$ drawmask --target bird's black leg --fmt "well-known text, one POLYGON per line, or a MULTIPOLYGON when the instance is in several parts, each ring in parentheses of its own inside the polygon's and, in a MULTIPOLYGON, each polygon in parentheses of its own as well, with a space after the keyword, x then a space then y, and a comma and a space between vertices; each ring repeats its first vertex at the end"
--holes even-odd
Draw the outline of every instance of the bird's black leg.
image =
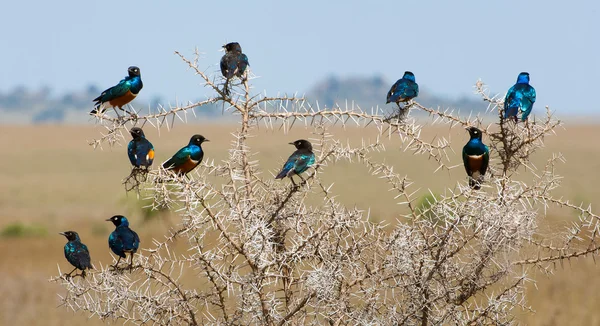
POLYGON ((307 182, 306 181, 302 176, 298 174, 297 176, 301 179, 303 184, 307 182))
POLYGON ((297 188, 298 187, 293 178, 291 174, 289 177, 294 187, 295 188, 297 188))
POLYGON ((133 266, 133 260, 134 254, 132 251, 130 254, 130 262, 129 266, 130 272, 131 273, 133 266))
POLYGON ((228 97, 230 96, 229 83, 229 79, 226 79, 223 90, 224 95, 228 97))
POLYGON ((70 278, 72 273, 76 271, 77 269, 77 267, 73 269, 70 273, 66 274, 65 275, 66 278, 70 278))
POLYGON ((121 116, 116 108, 117 107, 113 107, 113 109, 115 112, 118 118, 121 118, 121 116))
POLYGON ((84 271, 83 269, 81 275, 84 280, 86 276, 86 274, 85 269, 84 271))
POLYGON ((116 271, 118 269, 118 265, 121 259, 121 256, 119 256, 117 263, 113 266, 116 271))

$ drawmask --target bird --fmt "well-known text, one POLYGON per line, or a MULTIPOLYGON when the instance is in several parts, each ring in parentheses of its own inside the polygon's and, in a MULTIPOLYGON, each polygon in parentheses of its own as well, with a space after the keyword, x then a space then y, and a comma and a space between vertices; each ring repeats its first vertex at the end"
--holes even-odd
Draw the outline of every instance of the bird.
POLYGON ((386 104, 388 103, 395 102, 400 109, 400 102, 406 102, 418 96, 419 90, 418 84, 416 83, 414 74, 410 71, 406 71, 401 79, 397 80, 393 85, 389 91, 387 95, 387 99, 386 104))
POLYGON ((139 68, 135 66, 130 66, 128 69, 128 76, 123 79, 116 85, 103 91, 100 96, 94 99, 95 107, 89 114, 95 114, 104 112, 107 108, 116 107, 122 110, 124 106, 136 98, 138 94, 143 87, 143 85, 139 68))
POLYGON ((282 169, 277 175, 274 179, 282 179, 287 176, 291 179, 292 183, 296 184, 295 183, 292 177, 294 175, 298 175, 303 181, 304 179, 299 175, 307 170, 310 166, 314 164, 315 160, 315 156, 312 150, 312 145, 309 141, 302 139, 293 142, 288 144, 295 146, 297 150, 288 158, 282 169))
POLYGON ((68 278, 76 269, 82 270, 81 276, 85 279, 85 269, 93 269, 89 252, 87 246, 81 242, 80 238, 77 232, 73 231, 66 231, 58 233, 67 238, 68 242, 64 245, 64 253, 65 257, 69 263, 75 267, 71 272, 67 274, 68 278))
POLYGON ((174 172, 180 176, 185 175, 191 171, 200 164, 204 156, 204 152, 201 146, 201 143, 210 141, 201 135, 197 134, 192 136, 187 146, 183 147, 173 155, 170 159, 163 163, 163 168, 174 172))
POLYGON ((222 46, 226 53, 222 57, 220 63, 220 67, 222 74, 226 79, 223 91, 228 97, 230 93, 229 86, 229 81, 235 76, 242 78, 246 69, 249 64, 248 58, 242 51, 240 44, 236 42, 232 42, 222 46))
POLYGON ((469 183, 470 187, 476 190, 480 189, 482 183, 489 164, 489 148, 482 141, 482 134, 481 130, 475 127, 466 127, 466 129, 470 135, 470 139, 463 148, 462 154, 464 166, 469 178, 469 183))
POLYGON ((128 156, 131 163, 135 168, 140 168, 142 167, 148 169, 152 165, 155 153, 154 148, 151 142, 145 138, 145 135, 142 129, 138 127, 134 127, 130 129, 130 133, 133 138, 129 143, 127 150, 128 156))
POLYGON ((140 241, 138 234, 129 228, 129 222, 125 216, 119 215, 115 215, 105 221, 111 221, 116 227, 114 231, 109 235, 108 242, 110 248, 119 258, 115 265, 115 269, 118 265, 121 258, 126 258, 126 253, 130 253, 130 258, 131 258, 129 267, 131 268, 133 264, 133 257, 139 247, 140 241))
POLYGON ((515 122, 518 122, 517 113, 518 115, 519 109, 522 113, 521 120, 526 121, 531 111, 536 100, 536 90, 529 84, 530 76, 528 72, 521 72, 518 76, 516 84, 509 89, 504 100, 504 119, 513 118, 515 122))

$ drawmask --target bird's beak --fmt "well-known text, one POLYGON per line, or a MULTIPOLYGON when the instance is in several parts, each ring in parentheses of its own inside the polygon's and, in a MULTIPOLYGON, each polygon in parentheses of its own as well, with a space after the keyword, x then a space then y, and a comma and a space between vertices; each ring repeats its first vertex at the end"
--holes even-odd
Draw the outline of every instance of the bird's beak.
POLYGON ((469 130, 473 127, 469 126, 464 127, 465 130, 469 130))
POLYGON ((288 144, 292 145, 296 145, 292 142, 288 143, 288 144))
POLYGON ((221 48, 220 50, 219 48, 219 52, 222 52, 226 50, 225 47, 225 46, 224 44, 221 48))
POLYGON ((211 141, 208 139, 203 140, 206 142, 207 142, 211 141))
POLYGON ((112 221, 112 219, 110 218, 108 219, 104 220, 106 221, 112 221))
POLYGON ((59 232, 58 234, 65 236, 66 236, 65 232, 59 232))

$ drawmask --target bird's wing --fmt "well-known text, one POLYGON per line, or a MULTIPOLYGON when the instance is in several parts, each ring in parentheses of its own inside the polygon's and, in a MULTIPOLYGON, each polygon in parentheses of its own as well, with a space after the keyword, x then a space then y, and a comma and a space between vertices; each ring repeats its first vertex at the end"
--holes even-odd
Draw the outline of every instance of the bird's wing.
POLYGON ((238 55, 237 66, 237 71, 236 75, 241 78, 246 70, 248 65, 249 65, 247 56, 243 53, 238 55))
POLYGON ((235 75, 237 66, 237 59, 230 54, 225 54, 221 59, 220 65, 223 76, 228 79, 232 78, 235 75))
POLYGON ((467 146, 463 147, 462 157, 463 159, 463 163, 467 174, 470 176, 472 175, 472 171, 470 169, 468 156, 467 151, 467 146))
POLYGON ((522 119, 524 121, 525 121, 530 113, 533 107, 533 105, 536 100, 536 94, 535 89, 531 86, 527 84, 519 90, 522 95, 521 103, 522 119))
POLYGON ((77 257, 79 261, 83 267, 92 267, 91 262, 89 251, 86 245, 82 243, 80 243, 79 249, 77 252, 77 257))
POLYGON ((294 163, 294 169, 297 173, 301 173, 305 171, 308 167, 314 163, 314 154, 310 153, 312 154, 302 154, 298 155, 294 163))
POLYGON ((387 102, 385 103, 395 102, 398 98, 398 96, 396 90, 400 81, 399 79, 397 82, 393 84, 389 91, 387 95, 387 102))
POLYGON ((515 84, 510 88, 505 97, 504 104, 504 112, 505 118, 511 116, 515 116, 518 114, 518 110, 521 105, 521 92, 518 91, 518 84, 515 84))
POLYGON ((133 235, 133 244, 135 249, 137 249, 138 248, 141 241, 138 235, 135 231, 131 230, 130 230, 133 235))
POLYGON ((411 81, 410 85, 408 86, 407 95, 412 98, 417 97, 419 93, 419 88, 417 83, 411 81))
POLYGON ((154 157, 153 146, 149 141, 144 138, 137 142, 136 151, 136 159, 137 165, 151 165, 154 157))
POLYGON ((488 147, 484 145, 485 147, 485 153, 483 154, 483 158, 482 165, 480 169, 480 173, 483 175, 485 174, 488 168, 489 162, 489 149, 488 147))
POLYGON ((288 159, 277 176, 276 175, 276 179, 280 179, 285 177, 294 167, 296 163, 297 157, 297 153, 293 153, 288 159))
POLYGON ((227 77, 227 68, 226 55, 225 55, 221 58, 220 63, 220 68, 223 76, 226 77, 227 77))
POLYGON ((102 103, 115 99, 124 95, 129 91, 131 86, 127 79, 123 79, 116 85, 112 87, 107 89, 98 96, 94 101, 102 103))
POLYGON ((176 167, 184 163, 189 159, 192 154, 191 150, 190 150, 189 146, 186 146, 181 149, 174 155, 170 159, 163 163, 163 168, 168 169, 176 167))
POLYGON ((128 145, 128 149, 127 154, 128 152, 128 157, 132 165, 137 166, 135 165, 139 165, 139 163, 137 163, 137 149, 136 142, 132 140, 133 141, 130 141, 128 145))

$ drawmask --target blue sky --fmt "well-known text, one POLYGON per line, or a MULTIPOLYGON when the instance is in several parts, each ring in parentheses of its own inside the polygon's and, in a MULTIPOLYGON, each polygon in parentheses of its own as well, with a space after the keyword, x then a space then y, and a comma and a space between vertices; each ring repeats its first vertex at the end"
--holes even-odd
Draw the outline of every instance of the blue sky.
POLYGON ((151 95, 159 95, 169 102, 198 99, 208 92, 201 83, 172 52, 176 50, 191 55, 196 46, 205 55, 199 64, 210 72, 217 72, 221 45, 229 41, 239 41, 249 57, 252 71, 261 78, 254 81, 255 88, 268 93, 306 91, 318 80, 331 75, 348 76, 381 74, 391 82, 401 77, 405 70, 413 71, 421 87, 443 95, 457 96, 472 94, 472 86, 479 77, 496 92, 505 92, 515 81, 519 71, 528 71, 538 95, 535 110, 542 110, 545 104, 556 110, 592 114, 600 111, 595 95, 600 86, 597 78, 600 74, 600 18, 600 2, 596 1, 422 1, 243 1, 196 1, 66 1, 13 1, 3 4, 0 28, 2 41, 0 91, 7 91, 20 84, 33 88, 48 84, 56 93, 80 89, 90 84, 105 88, 113 85, 126 75, 126 68, 134 64, 141 68, 144 86, 141 97, 149 100, 151 95))

